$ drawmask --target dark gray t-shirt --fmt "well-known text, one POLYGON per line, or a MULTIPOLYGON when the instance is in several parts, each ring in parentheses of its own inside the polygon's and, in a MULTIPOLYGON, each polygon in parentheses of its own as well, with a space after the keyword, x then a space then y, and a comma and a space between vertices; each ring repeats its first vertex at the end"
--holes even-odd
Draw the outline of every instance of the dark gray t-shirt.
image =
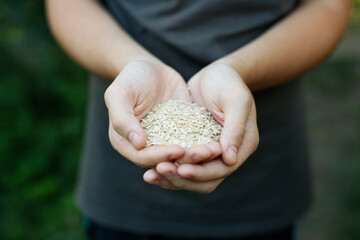
MULTIPOLYGON (((108 117, 103 95, 110 82, 92 75, 84 154, 79 176, 77 192, 77 202, 83 213, 96 221, 110 227, 136 232, 198 237, 207 236, 238 236, 275 230, 295 222, 308 207, 310 196, 308 161, 306 152, 303 102, 299 79, 288 83, 254 93, 257 109, 260 143, 257 151, 235 172, 224 181, 212 194, 204 195, 187 191, 169 191, 146 183, 141 179, 145 169, 136 166, 112 149, 107 135, 108 117)), ((295 8, 297 0, 105 0, 104 5, 124 29, 137 41, 155 55, 178 71, 187 79, 203 67, 215 60, 241 47, 257 37, 295 8)))

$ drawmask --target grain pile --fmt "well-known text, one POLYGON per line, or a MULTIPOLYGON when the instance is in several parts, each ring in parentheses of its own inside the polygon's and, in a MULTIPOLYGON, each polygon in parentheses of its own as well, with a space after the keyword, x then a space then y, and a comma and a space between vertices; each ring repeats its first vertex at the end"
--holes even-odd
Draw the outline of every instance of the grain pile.
POLYGON ((149 112, 141 121, 141 124, 144 129, 147 136, 147 146, 156 145, 163 145, 178 144, 185 148, 191 147, 192 146, 206 144, 212 141, 219 141, 222 128, 222 126, 216 122, 206 108, 202 107, 195 103, 191 103, 180 100, 169 100, 168 102, 156 105, 149 112))

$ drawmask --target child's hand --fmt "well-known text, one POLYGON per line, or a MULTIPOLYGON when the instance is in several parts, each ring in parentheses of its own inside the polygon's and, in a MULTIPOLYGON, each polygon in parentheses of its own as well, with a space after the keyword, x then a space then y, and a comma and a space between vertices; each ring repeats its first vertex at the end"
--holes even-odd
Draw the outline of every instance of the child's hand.
MULTIPOLYGON (((191 79, 188 84, 190 92, 194 101, 207 107, 217 121, 223 125, 220 141, 221 148, 220 150, 221 156, 205 163, 197 164, 193 164, 185 163, 178 166, 171 162, 161 162, 156 166, 156 170, 152 169, 144 174, 145 181, 150 178, 156 179, 155 183, 159 186, 168 189, 180 189, 194 191, 202 193, 209 193, 216 189, 219 184, 228 176, 234 172, 256 149, 258 145, 259 139, 258 131, 256 121, 256 113, 254 101, 251 93, 239 75, 229 65, 217 63, 210 65, 202 70, 191 79)), ((196 150, 192 154, 197 155, 196 150)))
POLYGON ((158 61, 138 60, 128 64, 108 88, 105 93, 105 100, 109 113, 109 137, 113 148, 126 158, 138 165, 144 167, 154 167, 158 162, 174 160, 180 158, 184 155, 184 149, 178 145, 166 146, 153 146, 145 148, 146 142, 146 135, 139 122, 153 106, 159 103, 168 101, 170 99, 180 99, 191 102, 191 99, 186 84, 182 77, 173 69, 158 61))

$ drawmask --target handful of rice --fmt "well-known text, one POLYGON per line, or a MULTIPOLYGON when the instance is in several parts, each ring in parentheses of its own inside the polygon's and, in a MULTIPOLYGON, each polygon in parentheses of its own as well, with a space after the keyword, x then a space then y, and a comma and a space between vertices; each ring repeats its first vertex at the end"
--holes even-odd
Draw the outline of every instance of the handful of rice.
POLYGON ((191 103, 180 100, 169 100, 168 102, 159 104, 153 107, 141 121, 141 124, 147 136, 147 146, 156 145, 163 145, 178 144, 185 148, 197 145, 201 145, 209 143, 212 141, 219 141, 222 127, 211 115, 206 109, 205 107, 202 107, 195 103, 191 103))

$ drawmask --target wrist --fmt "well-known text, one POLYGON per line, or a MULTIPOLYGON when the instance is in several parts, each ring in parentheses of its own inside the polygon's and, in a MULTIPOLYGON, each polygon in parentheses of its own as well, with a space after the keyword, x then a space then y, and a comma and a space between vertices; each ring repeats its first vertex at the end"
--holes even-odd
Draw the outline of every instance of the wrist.
POLYGON ((134 49, 130 50, 130 48, 128 52, 116 53, 113 54, 117 56, 112 57, 111 56, 109 62, 112 63, 108 65, 108 71, 110 74, 109 79, 112 80, 116 78, 117 76, 129 63, 137 61, 141 61, 155 64, 159 64, 162 63, 159 59, 145 50, 141 48, 142 49, 134 49))
POLYGON ((230 55, 224 57, 219 59, 212 64, 225 64, 229 66, 236 71, 245 84, 248 85, 251 83, 250 64, 247 62, 239 58, 235 58, 234 56, 230 55))

